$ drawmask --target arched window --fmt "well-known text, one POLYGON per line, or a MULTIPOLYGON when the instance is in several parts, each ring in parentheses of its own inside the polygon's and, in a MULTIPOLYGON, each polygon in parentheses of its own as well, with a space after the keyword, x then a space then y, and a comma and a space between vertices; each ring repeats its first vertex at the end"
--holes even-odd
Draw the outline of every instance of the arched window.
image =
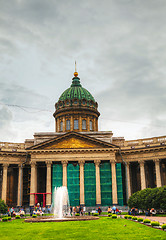
POLYGON ((74 129, 77 130, 79 129, 78 123, 78 119, 75 119, 74 122, 74 129))
POLYGON ((82 121, 82 130, 86 130, 86 120, 84 118, 82 121))
POLYGON ((90 131, 94 130, 93 129, 93 124, 91 119, 90 121, 90 131))
POLYGON ((66 120, 66 130, 70 130, 70 120, 66 120))
POLYGON ((63 131, 63 121, 61 121, 60 124, 60 131, 63 131))

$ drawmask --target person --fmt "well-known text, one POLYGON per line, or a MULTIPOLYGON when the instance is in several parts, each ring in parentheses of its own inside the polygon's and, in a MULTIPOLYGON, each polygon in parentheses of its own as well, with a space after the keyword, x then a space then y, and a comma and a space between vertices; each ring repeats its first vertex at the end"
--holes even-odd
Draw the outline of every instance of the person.
POLYGON ((72 217, 72 213, 73 209, 72 206, 70 206, 70 214, 72 217))
POLYGON ((150 211, 150 212, 153 216, 156 215, 156 211, 153 207, 150 211))
POLYGON ((83 207, 83 215, 85 216, 86 211, 86 207, 84 205, 83 207))
POLYGON ((116 214, 119 214, 119 210, 120 209, 116 208, 116 214))
POLYGON ((47 209, 47 210, 50 215, 51 211, 50 206, 49 205, 47 209))
POLYGON ((114 207, 112 208, 114 215, 116 211, 116 206, 112 206, 114 207))
POLYGON ((111 213, 112 210, 110 206, 108 208, 108 214, 111 213))
POLYGON ((76 209, 74 205, 73 208, 73 215, 75 216, 76 209))
POLYGON ((100 207, 98 209, 99 216, 100 215, 102 211, 100 207))
POLYGON ((131 210, 132 215, 135 216, 135 209, 134 206, 131 210))

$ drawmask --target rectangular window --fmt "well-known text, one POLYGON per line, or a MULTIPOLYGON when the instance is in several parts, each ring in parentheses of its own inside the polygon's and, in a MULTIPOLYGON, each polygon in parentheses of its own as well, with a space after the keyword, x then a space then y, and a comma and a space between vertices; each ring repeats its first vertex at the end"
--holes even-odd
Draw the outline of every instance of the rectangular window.
POLYGON ((66 120, 66 130, 70 130, 70 120, 66 120))
POLYGON ((93 124, 91 120, 90 121, 90 131, 94 130, 93 129, 93 124))
POLYGON ((63 131, 63 121, 61 121, 60 124, 60 131, 63 131))
POLYGON ((75 130, 79 129, 78 122, 78 120, 76 118, 74 121, 74 128, 75 130))
POLYGON ((82 120, 82 130, 86 130, 86 120, 82 120))

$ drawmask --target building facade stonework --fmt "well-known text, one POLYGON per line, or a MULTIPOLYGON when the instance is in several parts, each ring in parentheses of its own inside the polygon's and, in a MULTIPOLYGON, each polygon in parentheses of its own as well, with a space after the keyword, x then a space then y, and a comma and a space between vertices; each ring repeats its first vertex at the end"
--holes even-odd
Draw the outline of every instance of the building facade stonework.
POLYGON ((52 202, 52 198, 55 187, 66 186, 69 192, 70 203, 72 206, 77 205, 96 206, 121 205, 125 205, 131 194, 141 189, 159 187, 166 185, 166 136, 126 141, 121 137, 113 137, 112 131, 98 131, 98 119, 100 115, 98 111, 98 104, 90 93, 82 87, 77 72, 75 72, 72 81, 71 87, 64 91, 55 105, 55 112, 54 114, 56 131, 51 133, 43 132, 34 134, 34 139, 29 139, 22 143, 16 143, 0 142, 0 198, 4 200, 9 206, 33 206, 39 202, 44 206, 50 206, 52 202))

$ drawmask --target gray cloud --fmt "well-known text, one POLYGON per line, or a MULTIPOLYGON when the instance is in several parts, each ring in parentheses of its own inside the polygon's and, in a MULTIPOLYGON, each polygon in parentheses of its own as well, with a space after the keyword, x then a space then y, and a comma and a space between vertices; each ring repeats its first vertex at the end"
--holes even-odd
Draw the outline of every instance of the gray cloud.
MULTIPOLYGON (((101 127, 102 131, 107 125, 107 130, 112 130, 121 135, 124 134, 126 138, 133 137, 142 137, 156 135, 164 135, 166 130, 163 123, 166 119, 165 104, 166 71, 165 67, 166 57, 165 45, 166 37, 165 25, 166 21, 166 4, 165 0, 137 1, 124 0, 84 1, 69 1, 21 0, 5 1, 1 0, 0 19, 0 56, 3 62, 0 62, 1 80, 0 98, 3 103, 12 103, 23 105, 48 107, 52 110, 54 104, 62 92, 71 85, 71 80, 74 69, 74 60, 78 60, 78 69, 82 84, 86 88, 94 95, 98 103, 104 123, 101 127), (136 125, 131 130, 124 122, 134 122, 145 123, 148 125, 136 125), (113 125, 112 118, 120 121, 113 125), (163 125, 163 129, 155 127, 163 125)), ((29 120, 33 126, 33 116, 27 113, 22 114, 20 109, 17 113, 12 110, 13 118, 13 123, 29 120)), ((49 122, 44 116, 42 124, 38 124, 38 128, 49 126, 49 122)))

